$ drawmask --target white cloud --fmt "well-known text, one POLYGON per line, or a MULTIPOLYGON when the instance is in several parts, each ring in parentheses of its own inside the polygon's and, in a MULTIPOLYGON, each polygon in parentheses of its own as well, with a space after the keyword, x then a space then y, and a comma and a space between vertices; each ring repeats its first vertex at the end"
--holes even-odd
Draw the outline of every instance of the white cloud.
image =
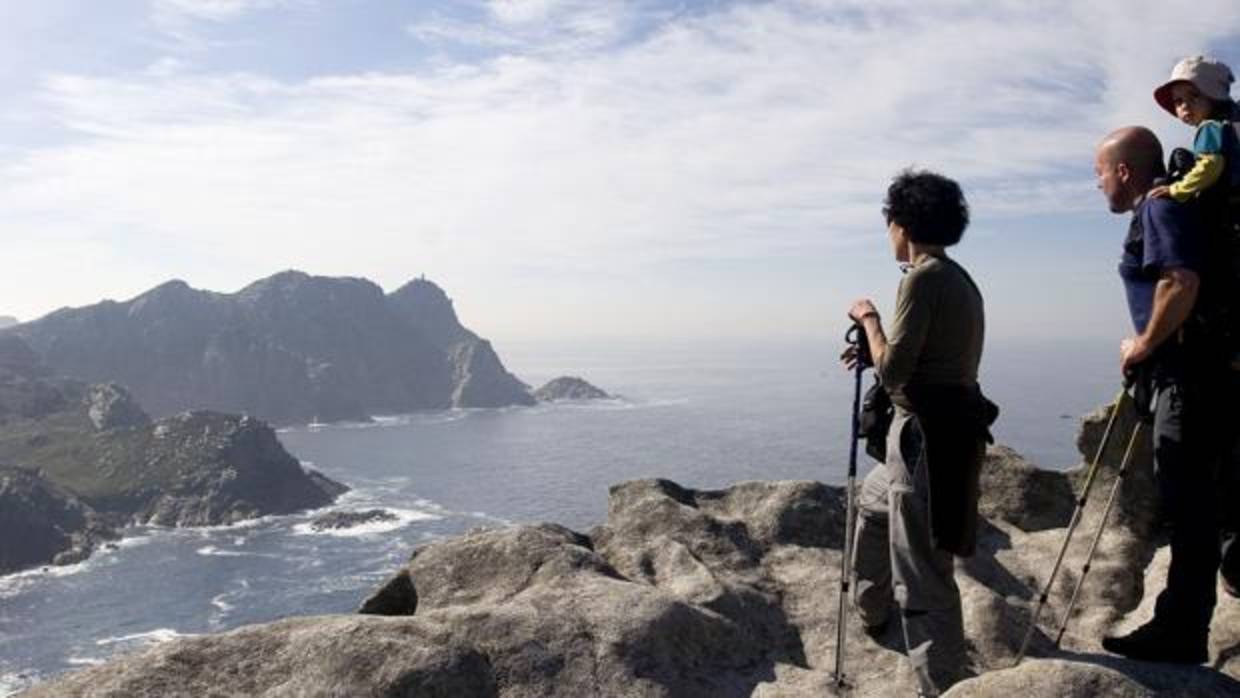
MULTIPOLYGON (((490 20, 465 38, 445 19, 410 30, 499 46, 503 55, 477 64, 447 64, 409 74, 373 73, 282 82, 254 75, 182 74, 170 69, 109 78, 61 76, 46 82, 44 113, 77 134, 72 144, 32 149, 0 170, 0 239, 27 241, 48 233, 63 247, 76 241, 118 250, 158 244, 166 276, 190 268, 207 287, 233 288, 257 273, 293 266, 321 272, 363 274, 392 285, 423 270, 440 277, 481 279, 497 274, 629 274, 669 260, 754 259, 821 254, 875 230, 883 190, 893 171, 914 162, 962 179, 980 218, 1097 209, 1090 167, 1091 149, 1103 132, 1122 123, 1148 122, 1179 143, 1189 136, 1157 110, 1148 94, 1178 56, 1240 32, 1240 12, 1231 0, 1198 2, 1192 15, 1216 20, 1190 23, 1166 3, 1103 2, 991 3, 860 2, 788 0, 660 20, 640 37, 632 29, 652 21, 637 4, 545 2, 489 4, 490 20)), ((256 5, 238 0, 194 5, 198 17, 220 21, 256 5)), ((0 284, 0 296, 18 289, 21 277, 0 284)))
POLYGON ((179 52, 202 53, 209 49, 224 46, 218 41, 207 38, 211 29, 241 20, 262 11, 288 8, 313 4, 319 0, 150 0, 150 22, 161 37, 155 41, 166 48, 179 52))
POLYGON ((288 0, 152 0, 153 11, 158 15, 170 18, 176 16, 219 22, 232 20, 253 11, 288 4, 288 0))
POLYGON ((506 24, 524 24, 536 21, 544 20, 556 10, 575 3, 568 0, 486 0, 485 5, 487 10, 494 18, 506 24))
POLYGON ((440 13, 407 26, 408 34, 421 41, 434 44, 455 44, 501 50, 505 52, 561 58, 607 48, 638 37, 642 30, 676 15, 651 0, 637 0, 629 2, 598 2, 594 0, 483 0, 478 17, 465 18, 440 13))

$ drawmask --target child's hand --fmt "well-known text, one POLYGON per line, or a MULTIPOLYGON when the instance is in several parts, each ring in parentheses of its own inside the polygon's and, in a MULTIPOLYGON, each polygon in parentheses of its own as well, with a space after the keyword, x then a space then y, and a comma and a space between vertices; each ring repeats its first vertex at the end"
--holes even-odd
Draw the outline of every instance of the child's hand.
POLYGON ((1148 192, 1147 196, 1151 198, 1166 198, 1170 196, 1170 187, 1165 185, 1160 185, 1153 188, 1148 192))

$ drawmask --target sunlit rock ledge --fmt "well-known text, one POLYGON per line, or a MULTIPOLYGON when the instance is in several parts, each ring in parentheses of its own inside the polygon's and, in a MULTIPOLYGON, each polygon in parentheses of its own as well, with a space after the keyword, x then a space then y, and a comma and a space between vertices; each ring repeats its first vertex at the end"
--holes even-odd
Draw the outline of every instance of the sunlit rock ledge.
MULTIPOLYGON (((586 533, 547 523, 479 531, 424 546, 353 614, 295 618, 167 643, 34 687, 29 696, 297 695, 542 696, 757 697, 831 695, 844 504, 841 489, 814 482, 744 482, 720 491, 692 490, 665 480, 641 480, 611 487, 607 521, 586 533)), ((1165 573, 1167 553, 1150 539, 1157 534, 1148 443, 1138 455, 1060 650, 1054 650, 1047 635, 1063 611, 1112 481, 1123 439, 1115 439, 1028 658, 1011 668, 1037 592, 1058 551, 1082 472, 1039 471, 1008 448, 991 448, 984 471, 982 508, 986 516, 976 556, 956 564, 975 676, 956 685, 947 696, 1240 696, 1240 604, 1223 595, 1214 618, 1210 666, 1186 667, 1132 662, 1103 654, 1098 643, 1103 632, 1128 629, 1145 616, 1165 573)), ((855 620, 847 628, 849 696, 914 695, 896 628, 877 641, 866 636, 855 620)), ((1092 452, 1105 414, 1084 421, 1081 448, 1092 452)), ((1123 414, 1117 428, 1127 435, 1133 419, 1123 414)))

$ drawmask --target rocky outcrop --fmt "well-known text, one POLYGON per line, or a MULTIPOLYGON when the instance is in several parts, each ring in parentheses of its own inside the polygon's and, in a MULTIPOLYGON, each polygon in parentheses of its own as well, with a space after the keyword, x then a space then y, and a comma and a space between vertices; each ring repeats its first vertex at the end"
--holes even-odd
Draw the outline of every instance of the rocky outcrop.
POLYGON ((104 523, 95 512, 72 495, 48 481, 35 472, 23 468, 0 467, 0 550, 0 575, 30 567, 48 564, 70 564, 86 558, 100 542, 116 538, 116 532, 104 523))
POLYGON ((96 495, 95 504, 130 516, 133 520, 167 526, 202 526, 228 524, 261 516, 288 513, 325 506, 348 489, 317 473, 312 478, 279 442, 271 427, 255 418, 199 411, 159 420, 135 442, 124 432, 112 432, 97 463, 116 479, 131 484, 110 489, 106 495, 96 495), (113 459, 110 455, 136 451, 142 454, 138 460, 113 459), (130 471, 131 464, 137 464, 141 472, 130 471))
POLYGON ((122 387, 114 383, 92 385, 88 389, 85 398, 87 413, 96 430, 106 430, 119 428, 138 427, 149 424, 150 418, 127 391, 122 387))
MULTIPOLYGON (((293 619, 169 643, 35 688, 33 696, 149 696, 161 694, 498 696, 794 697, 841 694, 832 685, 844 504, 841 489, 811 482, 748 482, 718 491, 692 490, 664 480, 640 480, 611 488, 607 522, 584 534, 548 523, 479 531, 426 545, 361 607, 364 614, 293 619)), ((1213 669, 1135 663, 1100 653, 1099 635, 1138 622, 1160 581, 1157 545, 1137 533, 1153 525, 1154 514, 1142 507, 1151 485, 1149 460, 1138 462, 1124 483, 1118 519, 1108 528, 1061 650, 1049 641, 1074 584, 1115 472, 1116 458, 1109 452, 1027 661, 1011 668, 1034 600, 1062 540, 1064 529, 1052 527, 1073 504, 1049 493, 1054 513, 1030 519, 1019 510, 1037 499, 987 490, 985 506, 991 517, 982 529, 977 555, 957 565, 975 677, 957 684, 947 696, 1240 696, 1240 628, 1234 607, 1220 607, 1212 639, 1213 669)), ((846 667, 853 697, 914 694, 897 627, 870 639, 854 621, 848 628, 846 667)), ((1053 494, 1079 478, 1079 473, 1036 473, 1009 449, 994 449, 987 460, 988 482, 1015 487, 1049 487, 1053 494)), ((1085 442, 1099 428, 1096 419, 1086 427, 1085 442)))
POLYGON ((309 525, 310 529, 316 531, 339 530, 351 528, 371 523, 398 521, 398 516, 384 509, 373 509, 361 511, 335 511, 326 513, 312 519, 309 525))
POLYGON ((0 337, 0 461, 18 466, 5 471, 0 491, 0 571, 31 565, 75 561, 88 553, 97 540, 110 536, 112 528, 133 522, 175 526, 219 525, 270 514, 284 514, 328 504, 347 488, 305 468, 281 446, 270 426, 252 417, 206 412, 186 413, 152 423, 129 393, 115 384, 93 385, 52 375, 16 337, 0 337))
POLYGON ((5 331, 23 337, 56 371, 95 382, 114 382, 127 386, 152 414, 165 417, 191 408, 251 414, 281 424, 365 419, 370 414, 453 407, 487 407, 534 403, 527 387, 505 369, 490 344, 460 325, 448 295, 428 280, 416 280, 389 294, 365 279, 316 277, 290 270, 256 282, 231 295, 197 290, 180 281, 170 281, 125 302, 106 301, 89 307, 62 310, 5 331))
POLYGON ((611 399, 610 395, 579 377, 567 376, 561 376, 550 381, 534 392, 536 399, 542 402, 562 400, 586 400, 611 399))

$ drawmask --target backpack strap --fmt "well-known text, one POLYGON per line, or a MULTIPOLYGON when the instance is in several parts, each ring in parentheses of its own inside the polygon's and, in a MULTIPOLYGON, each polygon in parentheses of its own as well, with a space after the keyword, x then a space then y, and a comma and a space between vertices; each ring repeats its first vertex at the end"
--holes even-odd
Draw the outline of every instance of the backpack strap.
POLYGON ((982 295, 980 289, 966 269, 952 258, 945 256, 939 258, 948 263, 962 275, 980 298, 982 295))

